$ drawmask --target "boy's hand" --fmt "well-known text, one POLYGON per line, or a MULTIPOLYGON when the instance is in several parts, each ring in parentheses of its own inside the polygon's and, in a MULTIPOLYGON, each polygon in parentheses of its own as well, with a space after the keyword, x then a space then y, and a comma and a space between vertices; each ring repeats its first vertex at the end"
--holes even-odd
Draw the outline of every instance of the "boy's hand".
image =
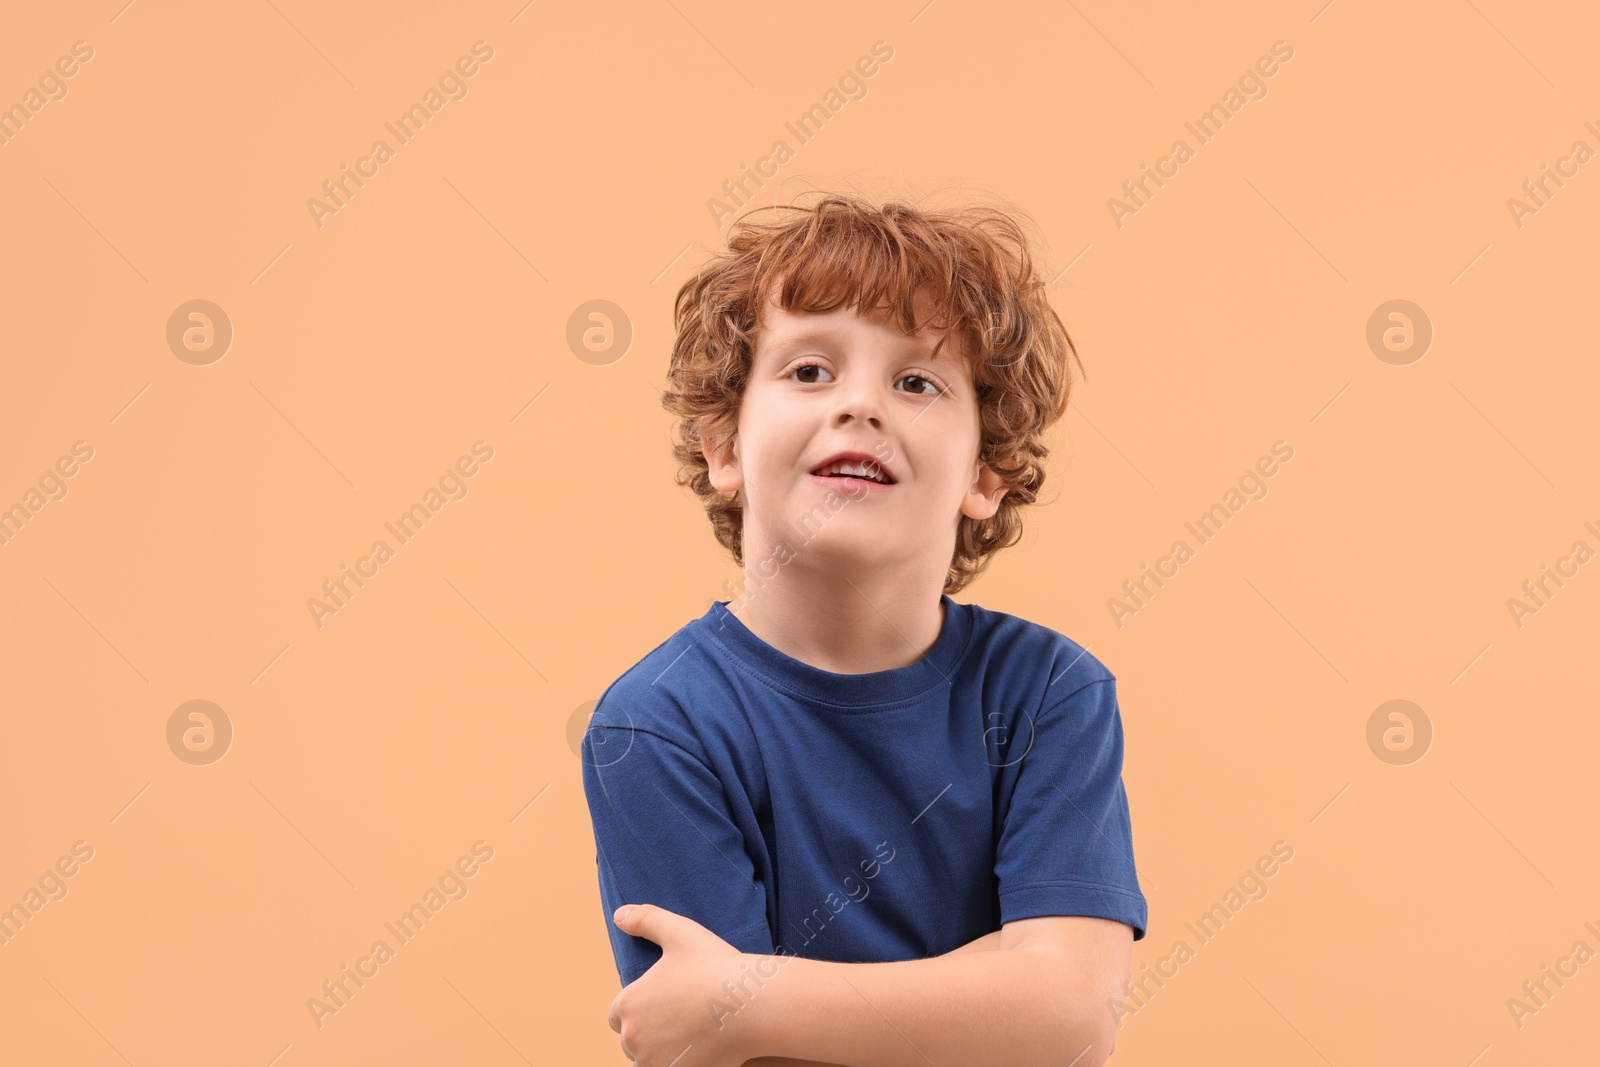
POLYGON ((625 906, 626 915, 616 923, 624 932, 653 941, 662 948, 663 957, 617 995, 610 1008, 609 1024, 621 1037, 622 1052, 639 1067, 738 1067, 755 1054, 748 1038, 752 1019, 728 1021, 739 1005, 739 998, 723 989, 726 982, 737 982, 745 973, 740 964, 757 959, 738 950, 694 920, 653 904, 625 906))

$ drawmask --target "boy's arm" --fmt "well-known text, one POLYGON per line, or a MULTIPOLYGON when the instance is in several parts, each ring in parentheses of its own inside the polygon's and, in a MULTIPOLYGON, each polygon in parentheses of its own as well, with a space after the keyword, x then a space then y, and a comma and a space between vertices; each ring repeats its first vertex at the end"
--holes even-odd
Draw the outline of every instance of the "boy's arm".
MULTIPOLYGON (((841 1065, 815 1060, 805 1060, 772 1056, 766 1056, 755 1059, 747 1060, 741 1067, 841 1067, 841 1065)), ((1001 931, 992 931, 964 945, 960 946, 947 955, 995 949, 1000 947, 1001 931)))
POLYGON ((758 880, 743 834, 728 809, 724 785, 699 757, 665 736, 627 725, 627 710, 613 712, 603 701, 583 741, 583 783, 593 824, 601 905, 622 986, 628 986, 663 957, 659 945, 624 932, 609 917, 623 903, 652 903, 695 920, 742 952, 770 952, 774 943, 768 928, 765 887, 758 880))
POLYGON ((742 1067, 855 1067, 1002 1062, 1010 1064, 1103 1064, 1111 1051, 1115 1032, 1109 1011, 1099 1017, 1068 1011, 1069 1006, 1103 1003, 1084 971, 1096 968, 1082 953, 1100 951, 1106 975, 1126 970, 1128 929, 1119 923, 1045 923, 1028 927, 1046 932, 1030 940, 1021 936, 1022 927, 988 933, 940 957, 892 964, 839 964, 790 959, 762 991, 775 993, 757 1020, 757 1045, 790 1053, 748 1059, 742 1067), (844 1056, 840 1059, 793 1058, 792 1054, 844 1056), (807 973, 791 970, 799 962, 818 964, 807 973), (1063 972, 1057 963, 1069 959, 1076 978, 1063 972), (994 1031, 995 1022, 1004 1020, 1004 1031, 994 1031), (1029 959, 1020 958, 1026 940, 1029 959), (981 959, 976 967, 960 962, 981 959))

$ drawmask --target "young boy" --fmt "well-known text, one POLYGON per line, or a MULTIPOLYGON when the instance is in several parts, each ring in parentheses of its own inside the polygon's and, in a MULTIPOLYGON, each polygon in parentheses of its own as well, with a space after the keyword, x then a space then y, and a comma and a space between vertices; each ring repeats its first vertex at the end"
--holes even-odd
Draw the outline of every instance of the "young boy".
POLYGON ((1042 433, 1065 413, 1076 351, 1033 269, 1025 235, 1007 213, 983 206, 944 214, 832 195, 768 224, 741 219, 725 253, 680 289, 665 405, 679 420, 674 454, 722 543, 744 569, 743 596, 711 604, 604 690, 583 742, 583 780, 596 838, 600 895, 623 989, 610 1009, 625 1054, 642 1065, 841 1064, 1102 1064, 1111 1053, 1134 940, 1144 937, 1148 909, 1136 875, 1122 768, 1123 736, 1113 673, 1074 641, 1040 624, 950 599, 1021 535, 1021 514, 1044 482, 1042 433))

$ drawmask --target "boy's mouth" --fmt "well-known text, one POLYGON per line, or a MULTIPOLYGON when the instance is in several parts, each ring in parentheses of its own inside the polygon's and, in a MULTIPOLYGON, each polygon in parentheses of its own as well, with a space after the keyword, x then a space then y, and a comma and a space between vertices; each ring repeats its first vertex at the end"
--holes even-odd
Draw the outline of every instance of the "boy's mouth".
POLYGON ((858 453, 840 453, 809 472, 815 477, 882 488, 895 484, 895 479, 885 467, 874 458, 858 453))

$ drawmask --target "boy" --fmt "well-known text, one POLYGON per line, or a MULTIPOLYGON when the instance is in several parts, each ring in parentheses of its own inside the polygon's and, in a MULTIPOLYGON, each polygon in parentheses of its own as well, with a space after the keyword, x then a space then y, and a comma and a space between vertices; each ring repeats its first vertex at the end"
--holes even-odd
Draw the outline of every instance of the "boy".
POLYGON ((950 599, 1021 535, 1020 513, 1044 483, 1042 432, 1065 413, 1074 348, 1035 274, 1023 232, 1007 214, 984 206, 947 214, 830 195, 769 225, 743 218, 729 235, 729 251, 679 289, 665 407, 679 418, 674 453, 722 543, 744 569, 744 596, 712 604, 604 690, 583 742, 583 780, 594 828, 602 903, 622 985, 609 1017, 630 1060, 679 1067, 751 1063, 1099 1065, 1112 1053, 1117 1010, 1148 915, 1132 856, 1130 813, 1121 777, 1123 738, 1113 674, 1075 642, 1044 626, 950 599))

